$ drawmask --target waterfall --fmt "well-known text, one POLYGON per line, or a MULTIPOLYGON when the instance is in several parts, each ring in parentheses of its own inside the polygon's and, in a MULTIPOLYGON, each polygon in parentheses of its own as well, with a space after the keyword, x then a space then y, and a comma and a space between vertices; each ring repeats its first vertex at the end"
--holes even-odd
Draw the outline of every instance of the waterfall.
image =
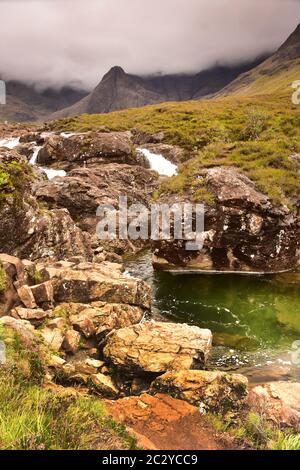
POLYGON ((161 155, 152 153, 152 152, 146 149, 140 148, 137 150, 140 151, 149 163, 150 164, 150 168, 158 173, 163 176, 169 176, 169 177, 173 176, 177 174, 177 166, 169 161, 164 157, 161 155))

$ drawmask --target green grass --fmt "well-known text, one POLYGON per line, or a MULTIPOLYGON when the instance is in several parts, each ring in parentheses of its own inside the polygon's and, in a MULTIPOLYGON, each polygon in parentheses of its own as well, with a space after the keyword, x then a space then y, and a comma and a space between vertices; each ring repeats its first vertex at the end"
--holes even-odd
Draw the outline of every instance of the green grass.
POLYGON ((10 201, 14 204, 18 204, 22 202, 22 194, 23 194, 27 184, 33 177, 32 170, 28 164, 18 162, 12 159, 12 161, 0 163, 0 209, 6 202, 10 201))
POLYGON ((164 131, 166 143, 179 145, 188 151, 189 159, 179 167, 179 175, 164 183, 154 194, 156 199, 163 193, 183 193, 187 191, 192 200, 210 204, 214 202, 206 187, 205 181, 196 177, 202 168, 222 165, 236 167, 247 174, 257 185, 258 189, 265 193, 275 204, 285 204, 293 208, 299 195, 299 168, 296 163, 289 160, 289 156, 295 153, 300 153, 300 107, 291 103, 292 89, 290 95, 286 96, 269 95, 252 97, 236 97, 180 103, 168 103, 137 109, 133 109, 102 115, 84 115, 73 118, 62 119, 51 124, 54 129, 62 131, 95 131, 104 125, 111 130, 130 130, 135 129, 151 133, 164 131))
POLYGON ((253 411, 250 411, 244 415, 233 419, 230 416, 226 421, 226 418, 216 415, 210 414, 206 415, 206 419, 211 426, 219 433, 227 433, 234 438, 238 446, 255 449, 256 450, 300 450, 300 434, 295 433, 292 429, 283 430, 268 421, 262 416, 253 411))
POLYGON ((106 413, 104 405, 99 399, 84 395, 73 389, 72 393, 68 393, 68 389, 45 387, 45 371, 43 363, 43 356, 38 348, 29 349, 24 347, 18 335, 9 330, 2 327, 0 331, 0 340, 4 341, 6 345, 7 361, 5 365, 0 365, 0 450, 50 450, 63 449, 68 450, 103 449, 128 449, 135 448, 135 442, 125 431, 123 427, 115 423, 106 413))

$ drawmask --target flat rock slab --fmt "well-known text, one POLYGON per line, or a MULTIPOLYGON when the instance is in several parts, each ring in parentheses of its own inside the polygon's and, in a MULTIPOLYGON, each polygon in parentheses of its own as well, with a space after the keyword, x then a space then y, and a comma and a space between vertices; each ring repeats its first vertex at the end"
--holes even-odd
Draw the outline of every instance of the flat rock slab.
POLYGON ((137 440, 138 446, 147 450, 220 450, 225 448, 225 444, 210 426, 205 423, 197 408, 183 401, 175 399, 166 395, 159 394, 154 397, 143 393, 142 397, 130 397, 118 400, 114 402, 110 401, 106 402, 106 407, 109 413, 116 421, 121 423, 126 426, 128 432, 134 436, 137 440))
POLYGON ((168 370, 195 369, 203 367, 210 351, 212 342, 212 334, 210 330, 201 329, 195 326, 189 326, 185 324, 179 324, 155 322, 145 322, 145 323, 118 330, 110 337, 104 350, 104 354, 107 360, 120 369, 135 375, 146 373, 152 373, 161 374, 168 370))

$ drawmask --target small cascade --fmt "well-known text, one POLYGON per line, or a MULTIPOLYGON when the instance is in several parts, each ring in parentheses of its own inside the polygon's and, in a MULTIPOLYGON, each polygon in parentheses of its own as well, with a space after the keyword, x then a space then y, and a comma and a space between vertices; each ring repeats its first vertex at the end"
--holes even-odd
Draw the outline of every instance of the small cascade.
POLYGON ((150 168, 158 173, 162 176, 166 176, 170 177, 176 175, 177 173, 177 166, 171 162, 161 155, 152 153, 152 152, 147 149, 139 148, 138 151, 140 151, 149 163, 150 164, 150 168))
MULTIPOLYGON (((49 180, 51 180, 57 176, 62 177, 66 176, 66 172, 63 170, 58 170, 50 168, 40 167, 42 171, 46 174, 49 180)), ((37 160, 38 154, 42 146, 35 146, 33 150, 33 153, 31 158, 29 162, 33 166, 37 164, 37 160)))

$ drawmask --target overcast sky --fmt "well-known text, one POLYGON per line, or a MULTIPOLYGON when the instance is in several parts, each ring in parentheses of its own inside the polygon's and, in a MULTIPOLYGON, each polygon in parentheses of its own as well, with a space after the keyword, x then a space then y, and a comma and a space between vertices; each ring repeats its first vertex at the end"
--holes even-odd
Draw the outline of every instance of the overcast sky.
POLYGON ((44 81, 58 86, 70 82, 82 82, 88 89, 97 84, 112 65, 121 65, 127 72, 141 74, 190 72, 199 71, 217 63, 231 63, 253 58, 264 52, 273 50, 279 46, 295 28, 300 21, 300 0, 0 0, 0 73, 2 77, 37 82, 44 81))

